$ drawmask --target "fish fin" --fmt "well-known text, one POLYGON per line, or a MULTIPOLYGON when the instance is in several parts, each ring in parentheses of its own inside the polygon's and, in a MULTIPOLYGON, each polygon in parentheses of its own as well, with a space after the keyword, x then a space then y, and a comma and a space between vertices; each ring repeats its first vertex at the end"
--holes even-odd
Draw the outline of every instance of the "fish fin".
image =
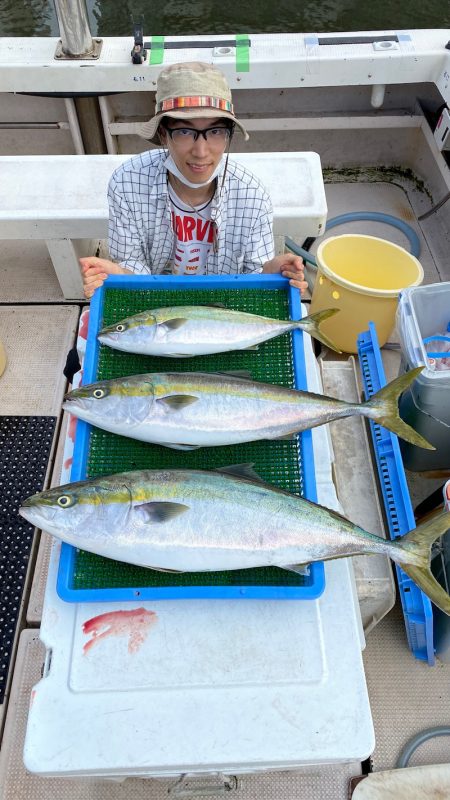
POLYGON ((173 358, 187 358, 192 357, 191 354, 181 353, 166 353, 165 352, 164 357, 173 358))
POLYGON ((189 451, 199 449, 202 445, 188 445, 180 443, 172 443, 152 441, 152 444, 159 446, 166 447, 170 449, 174 449, 182 451, 189 451))
POLYGON ((149 568, 153 571, 176 574, 184 574, 183 571, 179 570, 167 569, 153 566, 149 568))
POLYGON ((243 463, 245 464, 230 465, 214 469, 214 471, 221 473, 248 479, 257 482, 264 483, 263 479, 258 474, 253 468, 255 464, 251 463, 243 463))
POLYGON ((179 395, 169 395, 163 398, 159 398, 156 402, 160 403, 164 403, 170 410, 181 410, 186 407, 193 404, 193 403, 198 402, 199 398, 195 396, 189 395, 177 394, 179 395))
POLYGON ((404 536, 397 540, 398 547, 396 554, 389 553, 403 570, 429 598, 432 602, 446 614, 450 616, 450 597, 433 576, 430 569, 430 553, 433 542, 450 528, 450 512, 444 511, 438 516, 422 524, 404 536), (408 549, 422 560, 422 564, 413 564, 402 561, 402 551, 408 549))
POLYGON ((242 349, 245 351, 258 351, 259 349, 259 345, 254 345, 250 346, 242 349))
POLYGON ((358 410, 365 416, 373 420, 410 443, 419 447, 430 450, 437 449, 399 417, 398 401, 401 394, 409 387, 425 367, 418 367, 405 373, 382 388, 366 402, 358 406, 358 410))
POLYGON ((214 373, 215 374, 221 376, 233 377, 238 378, 243 380, 252 381, 253 377, 249 370, 227 370, 223 371, 214 373))
POLYGON ((310 564, 294 564, 292 565, 284 565, 283 568, 284 569, 294 572, 298 574, 306 577, 310 575, 310 564))
POLYGON ((290 433, 279 437, 275 437, 272 441, 295 441, 298 435, 298 431, 294 433, 290 433))
POLYGON ((176 330, 184 325, 188 320, 185 318, 174 318, 163 321, 165 322, 158 323, 158 328, 165 328, 168 332, 176 330))
POLYGON ((201 305, 203 307, 222 308, 226 308, 226 306, 224 303, 220 302, 213 302, 215 303, 210 303, 198 304, 201 305))
POLYGON ((151 502, 135 505, 135 511, 139 516, 143 522, 153 524, 167 522, 185 512, 189 510, 189 506, 183 504, 170 502, 151 502))
POLYGON ((308 316, 298 321, 296 327, 303 330, 326 346, 340 354, 342 351, 319 329, 322 322, 339 312, 341 309, 333 308, 323 310, 308 316))

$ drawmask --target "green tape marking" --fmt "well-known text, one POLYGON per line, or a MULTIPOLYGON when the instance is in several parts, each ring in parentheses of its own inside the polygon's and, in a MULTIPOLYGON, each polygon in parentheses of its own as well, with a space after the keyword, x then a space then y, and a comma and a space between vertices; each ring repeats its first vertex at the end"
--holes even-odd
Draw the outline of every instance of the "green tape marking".
POLYGON ((164 36, 152 36, 151 41, 151 46, 150 65, 155 65, 163 63, 164 55, 164 36))
POLYGON ((236 72, 250 72, 250 59, 249 38, 248 34, 236 34, 236 72))

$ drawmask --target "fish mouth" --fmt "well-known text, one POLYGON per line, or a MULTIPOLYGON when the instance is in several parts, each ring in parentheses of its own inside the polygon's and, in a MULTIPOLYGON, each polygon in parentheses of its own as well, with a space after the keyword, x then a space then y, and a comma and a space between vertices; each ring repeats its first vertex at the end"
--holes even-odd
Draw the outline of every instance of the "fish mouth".
POLYGON ((63 408, 65 404, 73 406, 84 407, 85 401, 90 399, 90 398, 81 393, 79 389, 73 389, 66 393, 63 398, 63 408))
POLYGON ((97 338, 100 343, 106 343, 112 341, 117 342, 120 337, 120 333, 113 331, 109 331, 106 329, 99 332, 97 338))
POLYGON ((23 505, 19 507, 18 514, 30 523, 34 525, 38 525, 38 519, 39 515, 36 512, 36 508, 31 505, 27 505, 28 501, 24 501, 23 505))
POLYGON ((35 528, 39 529, 57 537, 61 538, 61 533, 55 517, 56 511, 51 509, 45 509, 45 514, 39 506, 26 505, 27 500, 24 503, 18 510, 19 515, 35 528))
POLYGON ((77 405, 79 405, 79 398, 73 397, 72 398, 71 393, 69 393, 64 396, 62 406, 65 410, 70 410, 77 405))
POLYGON ((87 415, 89 415, 89 409, 83 402, 80 398, 76 398, 68 396, 65 396, 62 405, 62 409, 67 412, 73 415, 83 418, 87 415))
POLYGON ((66 401, 71 402, 79 399, 78 395, 79 389, 73 389, 73 387, 70 391, 66 392, 63 399, 66 401))

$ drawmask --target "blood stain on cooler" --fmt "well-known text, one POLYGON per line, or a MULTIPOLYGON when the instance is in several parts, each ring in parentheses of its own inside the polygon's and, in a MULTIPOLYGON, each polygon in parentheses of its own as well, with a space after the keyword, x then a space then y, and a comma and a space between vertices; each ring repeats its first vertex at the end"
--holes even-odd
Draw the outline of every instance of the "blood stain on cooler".
POLYGON ((88 635, 92 634, 92 638, 82 647, 85 655, 91 648, 102 640, 110 636, 128 636, 128 653, 135 653, 144 642, 150 629, 158 619, 155 612, 147 610, 141 607, 130 611, 121 610, 104 613, 84 622, 82 629, 84 634, 88 635))

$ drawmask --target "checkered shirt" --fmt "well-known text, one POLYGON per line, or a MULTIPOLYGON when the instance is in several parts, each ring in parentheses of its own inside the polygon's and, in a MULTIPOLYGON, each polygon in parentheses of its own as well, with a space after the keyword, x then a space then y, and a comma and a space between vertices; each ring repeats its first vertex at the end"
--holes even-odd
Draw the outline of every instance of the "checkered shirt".
MULTIPOLYGON (((171 274, 176 243, 172 223, 167 181, 168 174, 164 164, 167 152, 159 149, 144 152, 123 163, 112 175, 108 188, 109 216, 109 250, 111 258, 126 268, 137 273, 171 274)), ((216 239, 207 259, 206 274, 227 274, 261 272, 264 263, 274 257, 274 246, 272 222, 273 212, 269 195, 256 177, 235 162, 229 160, 223 185, 223 172, 217 179, 217 189, 211 205, 211 219, 215 226, 216 239)))

